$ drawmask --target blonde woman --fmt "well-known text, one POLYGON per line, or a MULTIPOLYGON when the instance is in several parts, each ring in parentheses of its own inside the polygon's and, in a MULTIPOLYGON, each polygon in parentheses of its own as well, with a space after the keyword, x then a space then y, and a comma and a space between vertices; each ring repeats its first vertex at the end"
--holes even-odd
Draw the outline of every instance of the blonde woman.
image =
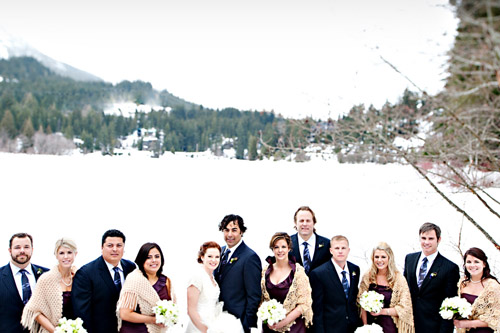
POLYGON ((364 325, 374 323, 380 325, 385 333, 414 333, 413 313, 410 292, 406 280, 401 272, 397 271, 393 251, 387 243, 382 242, 373 249, 371 258, 372 264, 368 272, 364 274, 360 285, 357 302, 364 291, 373 290, 384 296, 384 304, 382 310, 377 313, 367 313, 363 308, 361 311, 361 317, 364 325))
POLYGON ((70 319, 75 319, 73 313, 73 307, 71 301, 71 294, 73 278, 76 269, 73 265, 77 252, 77 246, 73 240, 66 238, 61 238, 56 242, 54 253, 57 259, 58 263, 54 268, 40 277, 37 283, 37 287, 24 309, 21 321, 22 325, 31 332, 54 332, 59 320, 63 317, 70 319))
POLYGON ((263 269, 261 282, 262 296, 262 301, 268 301, 271 299, 275 299, 284 305, 287 313, 286 317, 279 322, 271 326, 263 324, 263 332, 283 332, 288 331, 294 333, 305 333, 308 326, 311 325, 313 316, 312 309, 311 286, 310 288, 309 280, 303 267, 290 258, 289 254, 292 249, 292 242, 291 238, 287 233, 281 232, 277 232, 272 236, 269 247, 273 252, 274 256, 267 258, 269 265, 263 269))

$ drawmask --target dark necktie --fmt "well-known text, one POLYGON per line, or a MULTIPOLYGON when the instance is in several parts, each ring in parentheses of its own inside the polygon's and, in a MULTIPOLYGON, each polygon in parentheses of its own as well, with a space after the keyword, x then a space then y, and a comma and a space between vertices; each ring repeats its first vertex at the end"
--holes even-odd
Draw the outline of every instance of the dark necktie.
POLYGON ((230 249, 226 249, 226 250, 223 255, 220 265, 220 269, 221 269, 226 265, 228 261, 229 255, 231 252, 231 250, 230 249))
POLYGON ((349 289, 349 285, 348 281, 346 277, 347 272, 346 271, 342 271, 342 276, 343 274, 342 281, 342 285, 347 299, 348 297, 349 289))
POLYGON ((22 285, 23 303, 26 304, 30 298, 32 293, 27 275, 27 271, 23 269, 20 270, 20 271, 22 275, 21 279, 22 285))
POLYGON ((422 259, 422 264, 419 271, 419 277, 417 283, 418 287, 420 288, 427 273, 427 264, 428 260, 427 257, 424 257, 423 261, 422 259))
POLYGON ((119 273, 120 269, 117 267, 113 267, 114 272, 115 270, 114 277, 114 283, 119 292, 120 291, 122 286, 121 282, 121 278, 119 273))
POLYGON ((303 242, 304 247, 303 258, 303 263, 306 274, 308 274, 310 270, 311 264, 311 260, 309 251, 308 246, 309 245, 307 242, 303 242))

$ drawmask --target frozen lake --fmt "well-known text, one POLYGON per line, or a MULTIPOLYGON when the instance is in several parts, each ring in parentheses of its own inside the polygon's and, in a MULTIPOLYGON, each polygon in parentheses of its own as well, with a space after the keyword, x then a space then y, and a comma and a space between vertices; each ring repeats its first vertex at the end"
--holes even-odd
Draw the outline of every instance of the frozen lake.
MULTIPOLYGON (((234 213, 242 216, 248 229, 244 236, 245 242, 259 254, 263 261, 271 253, 267 244, 275 231, 293 232, 293 214, 300 205, 308 205, 316 212, 318 233, 328 238, 341 233, 350 239, 350 260, 366 269, 371 249, 380 241, 386 241, 393 247, 398 266, 402 267, 406 253, 419 250, 418 227, 428 221, 439 225, 443 232, 440 252, 461 266, 461 259, 456 247, 460 228, 463 222, 462 250, 475 246, 485 249, 496 274, 500 275, 499 253, 474 227, 440 197, 411 167, 399 165, 345 164, 317 159, 304 163, 229 160, 203 156, 193 158, 185 154, 169 154, 157 160, 136 152, 133 156, 103 157, 99 155, 49 156, 0 153, 0 195, 2 234, 5 250, 2 262, 8 263, 8 240, 13 233, 30 232, 34 238, 33 262, 49 267, 54 266, 53 245, 59 237, 72 237, 80 247, 75 265, 80 266, 100 255, 101 235, 109 228, 121 229, 127 235, 125 257, 133 261, 140 246, 147 241, 157 242, 161 246, 166 258, 165 272, 172 277, 178 288, 179 297, 185 297, 183 289, 191 268, 195 265, 199 244, 212 239, 223 245, 222 233, 218 231, 218 224, 225 214, 234 213)), ((500 240, 499 220, 483 210, 470 194, 453 194, 448 191, 457 204, 464 205, 495 239, 500 240)), ((493 188, 492 193, 499 199, 500 191, 493 188)))

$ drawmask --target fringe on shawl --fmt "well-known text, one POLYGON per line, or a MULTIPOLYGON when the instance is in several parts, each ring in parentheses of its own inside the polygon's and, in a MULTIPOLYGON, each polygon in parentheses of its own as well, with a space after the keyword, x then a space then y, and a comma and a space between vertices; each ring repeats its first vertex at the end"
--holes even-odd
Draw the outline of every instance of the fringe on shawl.
POLYGON ((35 319, 42 313, 54 326, 57 326, 59 320, 62 316, 62 306, 63 299, 60 284, 61 275, 58 269, 58 266, 54 266, 50 271, 43 274, 37 282, 37 286, 34 290, 33 294, 29 301, 24 308, 21 318, 21 324, 32 333, 44 333, 49 332, 41 326, 35 319))
MULTIPOLYGON (((152 308, 159 299, 158 295, 147 279, 144 277, 139 269, 136 269, 128 275, 121 291, 119 300, 117 304, 116 313, 118 321, 118 329, 119 331, 122 325, 122 320, 120 316, 120 309, 125 308, 135 310, 138 304, 141 314, 146 315, 152 315, 153 313, 152 308)), ((154 324, 145 324, 149 333, 157 333, 161 332, 161 328, 154 324)))
POLYGON ((22 316, 21 321, 21 325, 26 328, 31 332, 34 333, 38 333, 47 332, 36 320, 36 318, 42 313, 40 312, 35 312, 31 310, 27 309, 25 309, 22 316))
MULTIPOLYGON (((500 308, 497 306, 500 299, 500 284, 493 279, 489 279, 485 284, 484 288, 476 299, 472 305, 472 310, 470 318, 480 320, 487 323, 489 327, 496 332, 500 332, 500 308)), ((461 278, 458 284, 459 288, 458 291, 460 296, 461 292, 462 282, 465 278, 461 278)))

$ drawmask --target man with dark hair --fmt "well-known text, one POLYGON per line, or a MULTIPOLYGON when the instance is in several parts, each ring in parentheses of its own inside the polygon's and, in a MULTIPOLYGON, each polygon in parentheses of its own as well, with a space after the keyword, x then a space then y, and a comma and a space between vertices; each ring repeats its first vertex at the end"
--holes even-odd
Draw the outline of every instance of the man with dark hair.
POLYGON ((432 223, 424 223, 419 230, 420 240, 422 251, 406 255, 405 261, 404 275, 408 283, 412 299, 415 329, 415 333, 426 333, 430 332, 449 333, 453 332, 453 321, 442 319, 439 314, 439 310, 443 300, 448 297, 452 297, 457 295, 457 285, 459 278, 459 269, 457 265, 444 257, 438 251, 438 246, 441 240, 441 231, 439 227, 432 223))
POLYGON ((89 333, 110 333, 117 332, 116 304, 118 300, 120 291, 126 276, 135 269, 135 263, 121 258, 124 252, 125 240, 125 236, 120 230, 112 229, 105 232, 102 238, 102 256, 80 268, 75 275, 73 282, 72 295, 72 300, 75 316, 79 317, 83 320, 83 324, 89 333))
POLYGON ((219 266, 214 272, 215 278, 219 285, 220 289, 220 300, 224 302, 224 309, 241 320, 245 332, 250 332, 250 327, 257 327, 257 311, 262 296, 260 284, 262 267, 261 262, 257 254, 246 245, 242 239, 243 234, 246 230, 243 219, 240 216, 231 214, 224 217, 219 226, 219 230, 223 232, 225 241, 227 245, 222 248, 222 254, 219 266))
POLYGON ((310 271, 326 262, 331 258, 331 254, 329 251, 330 245, 330 241, 328 238, 318 235, 315 230, 316 218, 312 209, 307 206, 303 206, 298 208, 294 215, 294 226, 297 231, 297 233, 291 236, 293 246, 292 249, 292 255, 296 258, 297 262, 303 266, 308 276, 310 271))
POLYGON ((36 286, 36 282, 41 275, 49 269, 35 265, 30 263, 33 247, 33 240, 32 236, 26 233, 17 233, 10 238, 9 243, 9 251, 11 258, 10 263, 0 269, 0 332, 7 332, 12 333, 23 332, 27 332, 20 323, 23 310, 36 286))

